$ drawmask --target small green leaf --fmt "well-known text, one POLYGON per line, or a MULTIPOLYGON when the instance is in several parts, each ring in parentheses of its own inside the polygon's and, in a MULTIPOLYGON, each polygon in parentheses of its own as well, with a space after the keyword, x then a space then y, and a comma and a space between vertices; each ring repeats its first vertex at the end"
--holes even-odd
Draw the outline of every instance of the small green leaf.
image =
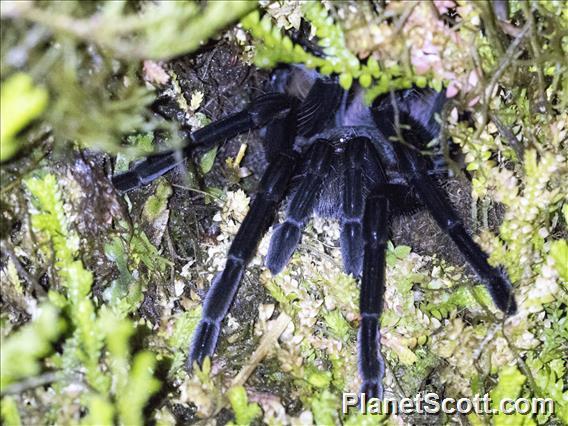
POLYGON ((293 50, 293 44, 290 38, 286 36, 285 36, 282 41, 282 46, 284 50, 289 52, 293 50))
POLYGON ((214 187, 208 187, 207 189, 206 187, 206 192, 211 195, 205 197, 205 203, 208 204, 212 201, 212 198, 217 199, 221 199, 222 201, 225 197, 225 193, 222 189, 214 187))
POLYGON ((359 79, 360 84, 363 88, 367 88, 371 85, 372 79, 370 75, 368 74, 362 74, 360 78, 359 79))
POLYGON ((397 246, 394 250, 394 252, 395 256, 399 259, 403 259, 407 257, 410 253, 411 251, 411 247, 403 245, 399 246, 397 246))
POLYGON ((88 415, 82 420, 81 425, 87 426, 92 425, 110 425, 114 423, 113 416, 114 418, 114 407, 107 399, 99 395, 95 395, 88 397, 88 415))
POLYGON ((550 254, 554 261, 555 267, 559 275, 564 282, 568 282, 568 241, 564 240, 558 240, 551 243, 550 254))
POLYGON ((326 64, 321 68, 320 73, 324 75, 329 75, 333 72, 333 68, 332 65, 328 64, 326 64))
POLYGON ((431 87, 438 92, 441 92, 443 87, 442 82, 443 81, 435 79, 431 81, 431 87))
POLYGON ((351 74, 344 73, 340 75, 339 79, 339 83, 342 88, 348 91, 352 84, 353 78, 351 74))
POLYGON ((159 184, 156 189, 154 195, 150 196, 144 205, 142 215, 148 222, 153 222, 162 215, 167 208, 168 201, 173 192, 172 188, 166 180, 160 180, 159 184))
POLYGON ((259 10, 256 9, 244 17, 241 21, 241 22, 243 26, 244 27, 248 29, 254 27, 260 20, 260 15, 259 10))
POLYGON ((332 377, 330 371, 320 371, 313 369, 308 375, 307 379, 309 383, 313 386, 317 388, 327 388, 331 382, 332 377))
POLYGON ((338 309, 336 309, 326 314, 324 318, 327 325, 330 329, 331 333, 339 338, 344 341, 346 341, 348 337, 350 328, 349 324, 342 314, 338 309))
POLYGON ((423 76, 418 76, 415 81, 416 85, 420 88, 423 88, 427 86, 427 78, 423 76))
POLYGON ((398 357, 400 362, 404 365, 410 365, 414 364, 417 360, 417 357, 415 353, 409 348, 403 344, 399 345, 397 345, 394 349, 398 357))
POLYGON ((214 147, 205 153, 201 158, 200 163, 199 163, 202 174, 206 174, 210 172, 213 167, 216 157, 217 151, 217 147, 214 147))
POLYGON ((272 23, 270 15, 266 14, 267 15, 264 15, 260 21, 260 25, 262 29, 265 33, 270 33, 270 32, 272 29, 272 23))
POLYGON ((367 62, 367 66, 369 71, 374 78, 378 78, 380 74, 380 70, 379 65, 377 61, 374 57, 371 57, 367 62))

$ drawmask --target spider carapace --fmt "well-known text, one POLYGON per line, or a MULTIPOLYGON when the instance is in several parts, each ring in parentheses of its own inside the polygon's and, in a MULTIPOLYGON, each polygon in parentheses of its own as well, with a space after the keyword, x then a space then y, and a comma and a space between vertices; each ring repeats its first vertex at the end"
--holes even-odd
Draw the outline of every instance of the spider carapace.
POLYGON ((182 155, 172 151, 149 157, 126 172, 113 178, 115 187, 124 192, 148 183, 177 166, 182 158, 191 155, 195 147, 207 147, 254 128, 260 128, 268 163, 248 212, 230 247, 224 269, 216 275, 205 299, 201 319, 193 336, 187 368, 214 354, 222 322, 228 312, 246 268, 263 236, 273 223, 281 203, 286 203, 286 216, 283 222, 275 225, 265 263, 273 274, 279 273, 286 265, 300 241, 303 229, 313 214, 337 219, 341 225, 340 242, 344 271, 360 279, 359 371, 363 382, 361 391, 367 398, 383 396, 384 363, 380 349, 380 322, 385 286, 385 262, 390 216, 422 206, 428 210, 442 230, 448 234, 490 293, 496 306, 507 315, 515 313, 516 307, 510 282, 502 269, 489 265, 487 255, 471 238, 433 173, 440 158, 424 154, 426 146, 440 134, 439 114, 446 100, 444 94, 428 89, 408 89, 392 93, 376 100, 370 107, 363 102, 363 90, 355 86, 350 91, 342 90, 336 78, 324 76, 303 67, 296 66, 276 71, 271 79, 270 92, 254 100, 246 109, 228 116, 192 133, 182 155))

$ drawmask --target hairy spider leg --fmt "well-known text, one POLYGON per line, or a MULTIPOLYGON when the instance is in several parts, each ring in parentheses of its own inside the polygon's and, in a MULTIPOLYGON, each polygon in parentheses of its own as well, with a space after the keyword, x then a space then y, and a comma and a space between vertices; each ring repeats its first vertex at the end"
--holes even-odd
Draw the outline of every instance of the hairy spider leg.
POLYGON ((261 239, 271 224, 279 204, 285 193, 298 161, 298 156, 294 151, 289 150, 283 152, 272 162, 268 166, 261 180, 259 189, 251 206, 232 243, 229 250, 224 270, 215 277, 204 301, 202 317, 195 331, 190 349, 190 355, 186 367, 189 371, 195 362, 201 364, 206 356, 211 356, 214 352, 220 330, 220 324, 227 314, 237 291, 246 267, 253 256, 261 239))
POLYGON ((341 99, 346 95, 343 90, 334 80, 317 78, 314 83, 303 102, 297 116, 298 134, 306 137, 310 137, 315 135, 323 129, 340 106, 341 99))
POLYGON ((379 321, 382 313, 383 301, 385 289, 385 258, 388 229, 388 200, 385 194, 379 189, 371 193, 366 202, 364 221, 364 249, 363 272, 361 281, 360 300, 360 306, 361 320, 358 337, 359 345, 359 367, 362 380, 361 393, 365 393, 367 399, 375 397, 382 399, 383 395, 384 360, 381 354, 380 332, 379 321))
POLYGON ((340 237, 340 244, 345 273, 350 274, 356 277, 360 276, 363 263, 363 223, 364 201, 363 197, 364 179, 364 161, 367 154, 366 138, 356 138, 347 142, 342 161, 345 166, 344 175, 344 182, 342 198, 342 215, 340 237))
POLYGON ((245 109, 214 122, 194 132, 189 136, 190 141, 183 149, 170 151, 149 156, 147 159, 137 164, 128 171, 113 177, 112 182, 116 189, 125 192, 148 184, 177 166, 198 147, 205 149, 211 148, 220 141, 228 139, 246 131, 264 126, 273 120, 285 116, 290 112, 291 104, 290 98, 280 93, 270 93, 257 98, 245 109))
POLYGON ((313 211, 314 207, 322 188, 323 182, 330 168, 333 152, 330 141, 323 139, 319 139, 309 148, 305 163, 305 173, 297 189, 292 196, 287 209, 287 215, 285 221, 275 227, 270 243, 265 263, 274 276, 285 267, 298 244, 301 237, 302 231, 313 211))
POLYGON ((436 136, 428 133, 416 120, 407 116, 411 131, 403 130, 403 137, 410 146, 400 143, 395 143, 395 149, 399 158, 401 170, 407 175, 410 184, 415 188, 421 199, 441 229, 448 234, 487 288, 496 306, 508 315, 515 314, 517 309, 513 294, 511 283, 503 270, 489 265, 488 256, 473 240, 465 228, 460 218, 447 199, 443 191, 429 174, 427 160, 411 146, 420 146, 418 142, 431 140, 436 136))
POLYGON ((360 308, 361 320, 358 337, 359 347, 359 370, 362 380, 361 393, 365 394, 367 399, 372 398, 383 398, 383 380, 385 368, 381 350, 379 321, 382 313, 385 288, 386 247, 387 243, 389 223, 389 207, 387 179, 384 170, 368 140, 360 145, 366 147, 368 163, 378 171, 378 181, 366 200, 363 219, 363 261, 359 304, 360 308))

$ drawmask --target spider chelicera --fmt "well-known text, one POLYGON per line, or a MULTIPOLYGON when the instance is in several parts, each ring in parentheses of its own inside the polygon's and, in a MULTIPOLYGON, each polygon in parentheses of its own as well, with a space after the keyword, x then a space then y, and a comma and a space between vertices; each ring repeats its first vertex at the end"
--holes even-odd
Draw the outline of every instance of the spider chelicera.
POLYGON ((428 89, 410 89, 396 92, 375 101, 371 107, 364 104, 362 90, 356 86, 348 91, 342 90, 335 77, 326 77, 302 67, 294 66, 274 73, 270 84, 272 91, 254 100, 247 108, 191 133, 182 154, 172 151, 151 156, 124 173, 113 177, 116 189, 127 191, 148 183, 174 168, 197 147, 207 147, 254 128, 262 128, 267 165, 249 210, 229 249, 224 269, 216 275, 204 301, 202 317, 195 331, 187 364, 188 368, 214 353, 221 325, 234 299, 245 270, 264 234, 273 223, 281 202, 286 199, 287 209, 285 221, 275 225, 265 264, 273 274, 279 273, 286 265, 300 241, 303 229, 313 214, 337 219, 341 224, 340 245, 345 272, 360 279, 359 369, 363 384, 361 391, 367 398, 383 396, 384 361, 380 351, 380 319, 385 288, 385 254, 391 216, 422 206, 428 210, 442 230, 448 234, 486 287, 497 307, 509 316, 517 311, 511 285, 503 269, 489 265, 487 255, 471 238, 435 177, 436 157, 424 154, 427 144, 440 134, 440 125, 436 118, 446 100, 444 94, 428 89))

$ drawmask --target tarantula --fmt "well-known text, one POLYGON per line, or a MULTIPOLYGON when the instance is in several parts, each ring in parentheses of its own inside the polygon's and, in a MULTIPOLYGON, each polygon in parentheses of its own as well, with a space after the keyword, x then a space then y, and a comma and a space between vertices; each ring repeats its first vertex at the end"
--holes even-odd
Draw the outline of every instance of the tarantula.
MULTIPOLYGON (((441 131, 436 117, 446 101, 445 95, 431 90, 410 89, 396 92, 377 100, 369 107, 363 101, 363 90, 357 86, 348 91, 341 89, 335 77, 326 77, 303 67, 296 66, 274 72, 271 82, 272 91, 254 100, 247 108, 191 133, 183 154, 188 157, 196 147, 209 147, 218 142, 254 128, 262 128, 267 165, 249 210, 229 249, 224 269, 216 275, 204 301, 202 318, 195 331, 187 364, 188 368, 214 353, 222 322, 229 310, 247 266, 264 234, 272 224, 282 199, 287 199, 286 220, 275 225, 265 264, 274 275, 285 267, 300 241, 303 229, 313 214, 338 219, 341 227, 340 242, 344 271, 360 279, 359 369, 363 384, 361 391, 367 398, 383 396, 384 361, 380 351, 380 319, 385 288, 385 254, 391 215, 415 209, 420 206, 427 208, 441 229, 448 234, 487 288, 496 306, 507 315, 515 314, 516 306, 509 280, 503 270, 489 265, 487 255, 471 238, 434 176, 438 157, 423 154, 427 146, 441 131)), ((148 183, 177 166, 182 159, 178 152, 171 151, 149 157, 128 171, 113 178, 114 186, 123 192, 148 183)))

